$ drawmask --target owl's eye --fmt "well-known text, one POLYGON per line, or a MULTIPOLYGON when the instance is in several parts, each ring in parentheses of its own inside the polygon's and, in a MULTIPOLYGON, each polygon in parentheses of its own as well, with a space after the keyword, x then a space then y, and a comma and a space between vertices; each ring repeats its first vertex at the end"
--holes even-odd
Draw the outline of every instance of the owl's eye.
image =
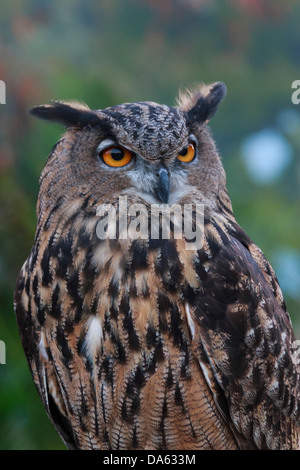
POLYGON ((126 165, 130 162, 133 157, 133 154, 127 149, 119 147, 110 147, 106 149, 101 153, 102 160, 109 166, 114 167, 121 167, 126 165))
POLYGON ((177 158, 181 161, 186 163, 191 162, 194 158, 196 153, 194 144, 190 143, 185 147, 183 148, 181 152, 178 153, 177 158))

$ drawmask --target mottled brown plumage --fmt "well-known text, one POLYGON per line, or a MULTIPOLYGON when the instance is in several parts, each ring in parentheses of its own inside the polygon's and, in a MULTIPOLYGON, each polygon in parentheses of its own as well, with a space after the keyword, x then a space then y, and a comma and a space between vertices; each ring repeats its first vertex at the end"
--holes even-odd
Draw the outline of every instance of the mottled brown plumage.
MULTIPOLYGON (((68 449, 299 449, 299 370, 293 360, 293 330, 275 274, 263 254, 238 225, 233 215, 222 165, 206 124, 214 114, 225 93, 225 85, 217 83, 183 96, 176 108, 150 103, 125 104, 95 112, 78 103, 57 103, 32 109, 34 115, 63 123, 68 129, 51 153, 41 177, 37 211, 37 229, 33 248, 20 273, 15 294, 15 308, 23 346, 36 385, 48 415, 68 449), (99 204, 113 204, 119 214, 119 195, 127 196, 127 204, 141 203, 150 211, 152 203, 196 204, 204 206, 204 245, 196 249, 188 249, 186 238, 176 239, 172 230, 170 238, 130 238, 100 239, 97 233, 99 204), (112 147, 130 150, 133 159, 123 167, 112 168, 103 161, 105 150, 112 147), (190 143, 198 154, 189 162, 178 161, 178 154, 185 155, 190 143)), ((116 160, 122 160, 122 154, 116 154, 116 160)))

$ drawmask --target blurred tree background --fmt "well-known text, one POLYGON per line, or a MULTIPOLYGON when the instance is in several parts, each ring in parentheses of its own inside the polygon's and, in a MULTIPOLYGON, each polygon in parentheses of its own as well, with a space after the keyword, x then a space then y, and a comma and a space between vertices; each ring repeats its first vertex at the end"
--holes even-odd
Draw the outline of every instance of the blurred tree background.
POLYGON ((35 120, 27 114, 29 107, 56 99, 76 99, 84 101, 94 109, 129 101, 148 100, 174 104, 178 89, 190 86, 197 82, 224 81, 228 88, 228 94, 211 126, 223 159, 236 218, 240 224, 265 253, 278 275, 296 331, 296 336, 300 340, 300 116, 298 107, 291 102, 292 82, 300 78, 300 38, 299 34, 300 6, 298 1, 256 0, 126 0, 71 0, 64 2, 57 0, 17 0, 1 2, 0 33, 0 79, 6 83, 6 104, 0 104, 0 217, 0 277, 0 339, 6 342, 6 365, 0 365, 0 449, 60 449, 64 447, 46 416, 30 375, 20 342, 13 310, 13 292, 18 273, 31 248, 35 227, 35 209, 39 176, 49 152, 63 131, 61 127, 35 120))

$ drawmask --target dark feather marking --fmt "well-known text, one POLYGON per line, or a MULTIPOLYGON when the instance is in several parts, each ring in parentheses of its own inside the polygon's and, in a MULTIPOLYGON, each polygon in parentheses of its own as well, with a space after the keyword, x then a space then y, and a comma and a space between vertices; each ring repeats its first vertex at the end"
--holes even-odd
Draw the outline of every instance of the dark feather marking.
POLYGON ((166 381, 166 387, 169 389, 173 386, 174 382, 174 380, 172 370, 170 364, 169 366, 168 373, 166 381))
POLYGON ((49 314, 53 317, 57 319, 61 316, 60 294, 60 288, 58 283, 53 291, 51 298, 51 303, 49 307, 49 314))
POLYGON ((148 250, 147 250, 145 245, 139 241, 138 240, 134 240, 130 248, 130 252, 132 255, 132 262, 131 266, 133 272, 147 269, 148 265, 148 260, 147 262, 148 254, 148 250))
MULTIPOLYGON (((115 301, 118 297, 119 291, 119 281, 113 277, 112 277, 109 284, 107 292, 108 295, 111 299, 111 304, 113 305, 115 301)), ((123 309, 122 311, 124 311, 123 309)))
POLYGON ((48 247, 46 247, 44 251, 43 256, 41 262, 41 268, 43 272, 42 281, 42 285, 44 286, 48 286, 53 280, 53 278, 50 267, 50 256, 48 247))
POLYGON ((171 302, 169 297, 162 291, 158 291, 157 301, 158 303, 158 309, 160 313, 166 313, 170 311, 171 306, 171 302))
POLYGON ((134 275, 134 272, 132 272, 132 276, 131 278, 129 294, 131 299, 137 298, 138 296, 137 288, 136 283, 136 279, 134 275))
POLYGON ((180 388, 180 387, 179 383, 176 383, 175 390, 175 394, 174 396, 175 400, 175 405, 182 408, 182 412, 185 412, 184 402, 180 388))
POLYGON ((100 295, 98 294, 96 294, 93 298, 91 302, 90 308, 90 312, 92 315, 96 315, 99 303, 99 299, 100 295))
POLYGON ((36 264, 39 252, 37 244, 34 244, 33 248, 32 249, 29 257, 30 263, 28 267, 29 271, 31 271, 32 272, 36 264))
POLYGON ((30 297, 30 277, 28 276, 25 282, 25 279, 20 276, 18 280, 18 286, 18 291, 21 292, 21 286, 19 284, 21 284, 22 283, 25 287, 25 291, 28 297, 29 295, 30 297))
MULTIPOLYGON (((124 320, 123 321, 123 325, 128 334, 128 341, 129 347, 131 350, 138 351, 140 350, 140 346, 139 339, 137 335, 135 330, 131 313, 128 309, 126 314, 125 312, 124 320)), ((121 306, 120 304, 120 311, 124 311, 121 306)))
POLYGON ((94 247, 93 249, 91 246, 86 255, 85 262, 82 272, 85 279, 94 279, 95 275, 95 268, 93 265, 93 260, 92 260, 94 253, 94 247))
POLYGON ((182 346, 183 341, 183 337, 181 327, 182 320, 180 314, 179 310, 176 304, 172 303, 171 305, 170 320, 171 318, 170 333, 170 337, 173 339, 174 345, 182 346))
POLYGON ((43 119, 57 122, 62 124, 68 127, 71 126, 85 127, 88 126, 103 126, 103 122, 95 112, 87 110, 83 110, 75 108, 71 105, 59 102, 53 102, 52 104, 47 106, 43 105, 34 107, 30 110, 30 114, 36 117, 43 119))
POLYGON ((89 409, 88 405, 87 404, 87 399, 85 391, 86 385, 81 383, 81 377, 80 379, 80 385, 81 403, 81 411, 82 415, 80 416, 84 417, 88 415, 89 409))
POLYGON ((79 275, 77 271, 74 271, 69 277, 67 280, 67 287, 69 295, 70 295, 74 302, 78 310, 82 310, 83 302, 82 295, 81 297, 80 290, 79 275))
POLYGON ((66 334, 71 334, 74 330, 74 325, 73 321, 71 317, 67 317, 69 318, 66 318, 64 326, 64 330, 66 334))
POLYGON ((51 395, 49 393, 48 397, 49 405, 49 413, 53 422, 54 422, 55 426, 58 430, 59 433, 66 444, 69 450, 74 450, 78 448, 78 444, 75 437, 73 433, 72 427, 69 421, 59 410, 51 395))
POLYGON ((41 326, 44 325, 46 319, 45 310, 45 306, 42 305, 41 302, 39 291, 39 281, 37 275, 35 275, 33 279, 32 285, 32 289, 35 303, 37 308, 37 317, 38 321, 41 326))
POLYGON ((57 244, 53 246, 51 254, 57 258, 58 262, 56 269, 56 275, 64 280, 66 278, 67 270, 71 267, 73 262, 72 251, 71 252, 72 246, 72 241, 69 239, 61 239, 57 244))
POLYGON ((149 324, 147 329, 146 338, 146 342, 147 346, 149 349, 155 346, 157 336, 157 332, 154 327, 153 325, 149 324))
POLYGON ((169 298, 163 291, 159 291, 158 293, 157 300, 159 316, 159 327, 161 332, 164 333, 168 331, 168 326, 167 313, 169 313, 171 308, 171 302, 169 298))
POLYGON ((165 358, 164 352, 163 349, 163 345, 162 341, 161 336, 158 336, 154 352, 154 360, 157 362, 162 362, 165 358))
POLYGON ((134 415, 138 414, 138 413, 140 409, 140 396, 139 394, 135 394, 132 401, 131 410, 131 414, 134 415))
POLYGON ((73 359, 73 355, 72 352, 69 347, 68 342, 66 338, 65 333, 61 328, 57 328, 56 336, 57 342, 57 343, 60 347, 64 363, 68 368, 69 366, 69 362, 73 359))
POLYGON ((225 84, 221 82, 217 82, 211 89, 207 96, 205 96, 199 91, 198 99, 196 103, 187 113, 187 121, 188 125, 195 123, 203 123, 211 119, 215 114, 220 103, 224 97, 226 93, 226 88, 225 84))
POLYGON ((113 342, 115 345, 117 358, 121 364, 124 364, 126 361, 126 351, 119 337, 116 336, 112 330, 111 333, 110 337, 113 342))
POLYGON ((134 379, 134 383, 138 388, 142 388, 145 383, 145 375, 143 371, 141 366, 139 364, 138 366, 135 373, 134 379))
POLYGON ((134 449, 138 448, 139 442, 138 444, 137 431, 136 426, 134 426, 133 431, 132 444, 132 448, 134 449))
POLYGON ((108 384, 113 385, 113 361, 111 357, 112 356, 107 355, 102 362, 101 366, 99 369, 99 380, 100 380, 102 373, 103 372, 104 372, 105 378, 108 384))
POLYGON ((191 287, 187 282, 182 288, 182 292, 183 298, 187 300, 188 301, 190 305, 194 305, 196 303, 199 296, 199 289, 198 289, 191 287))

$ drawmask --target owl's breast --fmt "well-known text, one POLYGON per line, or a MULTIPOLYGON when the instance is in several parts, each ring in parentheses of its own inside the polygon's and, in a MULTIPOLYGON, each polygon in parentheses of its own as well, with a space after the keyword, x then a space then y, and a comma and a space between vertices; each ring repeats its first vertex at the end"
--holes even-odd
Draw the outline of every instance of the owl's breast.
MULTIPOLYGON (((51 236, 44 227, 23 270, 21 298, 27 324, 34 325, 34 337, 29 337, 31 357, 38 355, 39 377, 45 377, 43 369, 47 370, 48 391, 59 411, 71 424, 77 445, 83 448, 118 449, 143 448, 156 449, 171 448, 175 449, 234 448, 235 443, 217 408, 199 362, 199 355, 194 354, 194 325, 188 301, 193 299, 200 288, 194 250, 187 250, 185 241, 172 239, 140 240, 100 239, 96 232, 97 218, 86 218, 82 225, 75 217, 67 230, 59 224, 51 236)), ((41 380, 36 374, 35 380, 40 388, 41 380)))

